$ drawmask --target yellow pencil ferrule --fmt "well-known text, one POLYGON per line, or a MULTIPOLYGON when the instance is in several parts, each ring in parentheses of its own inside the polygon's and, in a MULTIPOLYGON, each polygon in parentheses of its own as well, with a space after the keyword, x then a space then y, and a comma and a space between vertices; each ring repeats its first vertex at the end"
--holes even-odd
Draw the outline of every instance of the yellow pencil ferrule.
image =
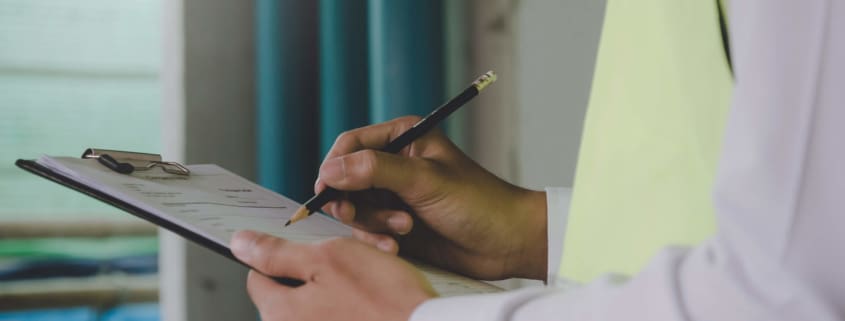
POLYGON ((491 70, 486 73, 475 80, 472 85, 480 92, 486 87, 492 83, 496 81, 497 77, 494 71, 491 70))

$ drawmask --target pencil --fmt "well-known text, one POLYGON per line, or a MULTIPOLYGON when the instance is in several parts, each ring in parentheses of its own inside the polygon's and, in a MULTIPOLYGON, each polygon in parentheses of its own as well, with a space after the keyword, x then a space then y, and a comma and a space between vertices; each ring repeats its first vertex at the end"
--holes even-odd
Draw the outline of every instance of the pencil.
MULTIPOLYGON (((424 135, 436 126, 448 116, 465 104, 477 95, 486 87, 497 79, 496 75, 493 71, 489 71, 479 77, 467 88, 459 94, 439 107, 395 139, 388 143, 381 151, 391 153, 397 153, 413 141, 424 135)), ((313 213, 318 211, 330 201, 340 198, 341 192, 328 186, 326 189, 309 199, 303 206, 299 208, 291 218, 286 222, 284 226, 288 226, 309 216, 313 213)))

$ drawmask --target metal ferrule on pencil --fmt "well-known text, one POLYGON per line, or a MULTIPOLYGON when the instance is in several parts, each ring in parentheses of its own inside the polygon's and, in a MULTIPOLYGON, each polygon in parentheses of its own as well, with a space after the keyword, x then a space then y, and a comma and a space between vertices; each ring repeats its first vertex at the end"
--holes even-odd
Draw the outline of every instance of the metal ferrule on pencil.
POLYGON ((494 71, 491 70, 482 75, 471 84, 480 92, 481 91, 490 84, 496 81, 497 77, 494 71))

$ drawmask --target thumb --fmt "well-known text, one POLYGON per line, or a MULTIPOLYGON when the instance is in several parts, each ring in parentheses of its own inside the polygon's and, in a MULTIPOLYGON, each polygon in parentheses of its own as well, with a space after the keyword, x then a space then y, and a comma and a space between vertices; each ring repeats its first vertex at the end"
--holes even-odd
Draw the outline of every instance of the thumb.
POLYGON ((365 190, 371 188, 381 188, 390 190, 399 194, 416 189, 421 182, 429 182, 435 174, 428 161, 420 158, 399 156, 399 155, 371 150, 362 150, 353 153, 326 160, 320 168, 320 180, 327 185, 340 190, 351 191, 365 190), (425 180, 419 180, 424 176, 425 180))

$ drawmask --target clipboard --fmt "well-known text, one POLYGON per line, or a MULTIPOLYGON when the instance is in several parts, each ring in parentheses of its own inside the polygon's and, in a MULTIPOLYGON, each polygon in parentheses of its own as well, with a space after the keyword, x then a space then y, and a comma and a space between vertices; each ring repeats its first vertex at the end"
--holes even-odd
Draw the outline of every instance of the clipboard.
MULTIPOLYGON (((325 216, 318 215, 279 235, 270 222, 277 220, 280 229, 284 213, 277 211, 301 206, 295 202, 215 165, 210 164, 184 166, 179 163, 162 161, 160 155, 98 149, 87 149, 80 159, 72 157, 55 157, 45 156, 38 160, 18 159, 15 164, 22 169, 105 203, 170 231, 250 269, 251 267, 237 259, 230 250, 225 236, 239 229, 253 229, 295 241, 306 242, 340 236, 352 236, 349 227, 325 216), (219 206, 227 207, 223 216, 219 216, 219 206), (182 199, 172 196, 172 192, 183 193, 182 199), (242 212, 228 210, 234 207, 244 208, 242 212), (187 219, 202 221, 202 224, 185 221, 187 219), (143 172, 153 168, 162 169, 158 171, 143 172), (216 221, 205 221, 211 217, 216 221), (155 196, 160 193, 166 196, 155 196), (217 222, 223 225, 213 225, 217 222)), ((405 258, 425 275, 442 296, 448 296, 497 292, 503 290, 493 285, 434 267, 415 260, 405 258)), ((269 276, 279 284, 294 287, 304 284, 302 280, 269 276)))
MULTIPOLYGON (((98 200, 163 228, 229 259, 249 269, 253 268, 237 259, 228 247, 216 243, 197 233, 117 198, 81 183, 61 173, 52 170, 39 164, 35 160, 17 159, 15 165, 24 170, 98 200)), ((102 155, 106 155, 122 164, 130 164, 134 167, 152 168, 155 163, 185 169, 179 175, 189 175, 190 171, 183 165, 173 162, 163 162, 160 155, 152 154, 89 148, 83 153, 82 158, 93 158, 102 159, 102 155)), ((268 276, 280 284, 292 287, 303 285, 303 281, 289 278, 268 276)), ((123 174, 116 169, 104 164, 104 166, 123 174)))

